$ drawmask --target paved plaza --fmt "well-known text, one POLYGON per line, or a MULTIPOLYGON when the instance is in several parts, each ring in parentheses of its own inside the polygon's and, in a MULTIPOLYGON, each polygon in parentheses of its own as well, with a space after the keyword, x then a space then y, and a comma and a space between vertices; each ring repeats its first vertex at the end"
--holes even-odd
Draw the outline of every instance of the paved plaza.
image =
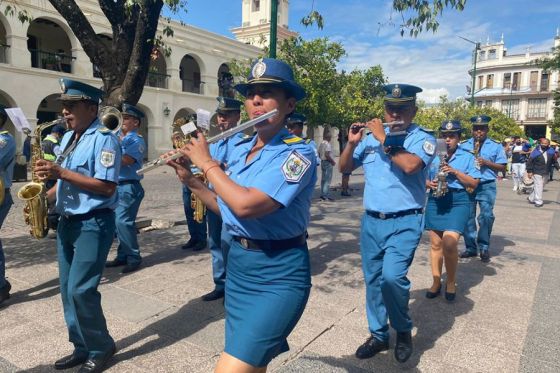
MULTIPOLYGON (((424 235, 409 274, 412 283, 410 309, 414 322, 413 338, 415 351, 409 362, 400 365, 393 359, 394 333, 391 337, 391 349, 367 361, 354 358, 355 349, 368 337, 364 303, 365 293, 359 251, 359 226, 362 213, 363 175, 360 170, 351 179, 353 197, 340 197, 340 191, 333 191, 334 201, 324 202, 314 199, 309 235, 313 289, 305 312, 289 339, 291 350, 272 361, 269 372, 390 372, 394 371, 449 372, 560 372, 560 182, 554 181, 545 186, 544 207, 536 208, 511 190, 512 180, 500 181, 491 249, 492 261, 485 265, 477 258, 460 261, 457 300, 451 305, 441 297, 429 301, 424 295, 431 282, 428 235, 424 235)), ((180 185, 170 168, 164 167, 147 175, 143 183, 146 193, 138 219, 141 227, 152 224, 160 229, 144 228, 139 237, 143 258, 142 270, 122 276, 117 268, 106 269, 100 289, 109 329, 116 342, 118 350, 108 372, 211 372, 224 345, 224 309, 221 301, 203 302, 198 298, 213 289, 209 250, 197 252, 180 250, 188 238, 182 204, 180 185)), ((51 372, 54 361, 70 352, 59 293, 55 240, 48 238, 38 241, 29 236, 21 218, 22 203, 17 200, 1 231, 6 254, 8 278, 13 286, 12 297, 0 310, 0 372, 51 372)), ((15 183, 12 190, 13 197, 23 183, 15 183)), ((339 185, 341 176, 336 173, 333 185, 339 185)), ((108 257, 114 259, 116 244, 108 257)))

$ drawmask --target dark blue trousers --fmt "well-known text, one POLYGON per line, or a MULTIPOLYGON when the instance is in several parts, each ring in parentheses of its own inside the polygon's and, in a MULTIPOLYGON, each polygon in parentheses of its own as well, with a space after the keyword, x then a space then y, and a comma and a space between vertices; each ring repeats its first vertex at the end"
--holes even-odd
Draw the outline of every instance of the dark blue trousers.
MULTIPOLYGON (((6 217, 10 209, 13 204, 13 200, 9 189, 5 189, 5 197, 3 202, 0 206, 0 230, 6 217)), ((4 287, 6 283, 5 274, 5 258, 1 240, 0 241, 0 288, 4 287)))
POLYGON ((119 240, 119 244, 117 252, 117 260, 125 262, 130 265, 135 265, 141 262, 141 257, 137 237, 136 219, 140 205, 144 196, 144 190, 141 184, 139 182, 127 184, 119 185, 117 191, 119 200, 117 208, 115 209, 116 221, 116 226, 117 236, 119 240))

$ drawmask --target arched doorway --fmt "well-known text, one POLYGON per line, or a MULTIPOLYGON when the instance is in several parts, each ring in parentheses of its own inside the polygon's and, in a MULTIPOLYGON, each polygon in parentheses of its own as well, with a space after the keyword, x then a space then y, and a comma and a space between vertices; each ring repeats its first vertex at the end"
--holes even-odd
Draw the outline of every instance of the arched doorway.
POLYGON ((31 58, 31 66, 37 68, 72 73, 72 60, 76 58, 72 56, 71 50, 72 48, 71 43, 64 29, 54 22, 43 18, 39 18, 32 21, 28 29, 27 35, 28 39, 27 43, 31 58))
POLYGON ((217 78, 218 80, 219 94, 221 96, 235 98, 235 93, 233 87, 234 83, 234 79, 232 73, 231 75, 229 67, 227 64, 223 63, 218 70, 218 74, 217 78))
POLYGON ((167 66, 164 55, 160 50, 155 48, 152 53, 150 57, 150 65, 145 85, 152 87, 161 88, 168 88, 168 83, 167 66))
POLYGON ((179 71, 180 78, 182 81, 182 92, 188 92, 202 94, 201 70, 199 65, 195 58, 187 54, 182 58, 179 71))

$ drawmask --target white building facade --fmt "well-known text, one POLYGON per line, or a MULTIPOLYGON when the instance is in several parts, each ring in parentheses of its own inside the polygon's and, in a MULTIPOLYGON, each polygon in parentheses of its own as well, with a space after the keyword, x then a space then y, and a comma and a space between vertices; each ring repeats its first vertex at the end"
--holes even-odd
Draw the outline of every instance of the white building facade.
MULTIPOLYGON (((94 86, 102 86, 101 78, 96 77, 96 70, 66 22, 49 3, 41 0, 26 0, 17 4, 33 16, 32 22, 23 24, 14 17, 7 17, 0 12, 0 102, 8 107, 20 107, 32 125, 55 119, 62 109, 55 99, 60 93, 58 78, 63 77, 75 79, 94 86)), ((215 98, 220 95, 231 96, 233 81, 227 64, 234 59, 240 60, 256 58, 262 52, 259 48, 191 26, 173 23, 174 38, 164 38, 165 43, 173 50, 169 58, 158 52, 158 58, 151 62, 150 70, 143 93, 137 106, 147 115, 140 130, 148 145, 148 158, 151 159, 170 149, 171 125, 176 118, 194 113, 198 107, 213 112, 218 104, 215 98)), ((110 42, 112 33, 110 25, 99 8, 97 1, 87 0, 76 1, 97 33, 110 42)), ((19 153, 22 147, 23 139, 10 122, 5 126, 16 138, 19 153)), ((165 25, 160 24, 159 34, 165 25)))
MULTIPOLYGON (((474 92, 475 104, 480 107, 485 106, 490 106, 501 111, 514 120, 524 129, 526 136, 536 139, 543 137, 551 138, 552 134, 547 122, 553 119, 553 91, 559 87, 559 71, 545 71, 531 62, 535 60, 551 56, 552 52, 543 52, 533 53, 528 50, 525 54, 508 55, 503 39, 498 43, 481 45, 477 53, 474 92)), ((558 32, 550 48, 560 46, 560 36, 558 32)), ((473 69, 468 72, 472 77, 473 69)))

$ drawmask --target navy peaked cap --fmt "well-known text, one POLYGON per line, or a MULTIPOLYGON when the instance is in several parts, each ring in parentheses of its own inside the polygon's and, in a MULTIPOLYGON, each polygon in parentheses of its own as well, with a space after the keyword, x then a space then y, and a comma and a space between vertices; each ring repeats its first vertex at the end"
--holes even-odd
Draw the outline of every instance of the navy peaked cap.
POLYGON ((421 88, 413 85, 396 83, 398 84, 388 84, 383 87, 386 93, 384 100, 387 103, 398 104, 402 104, 415 103, 416 98, 416 94, 422 92, 421 88))
POLYGON ((104 94, 102 90, 81 82, 61 77, 59 81, 62 93, 58 100, 63 101, 92 101, 96 103, 99 103, 104 94))

